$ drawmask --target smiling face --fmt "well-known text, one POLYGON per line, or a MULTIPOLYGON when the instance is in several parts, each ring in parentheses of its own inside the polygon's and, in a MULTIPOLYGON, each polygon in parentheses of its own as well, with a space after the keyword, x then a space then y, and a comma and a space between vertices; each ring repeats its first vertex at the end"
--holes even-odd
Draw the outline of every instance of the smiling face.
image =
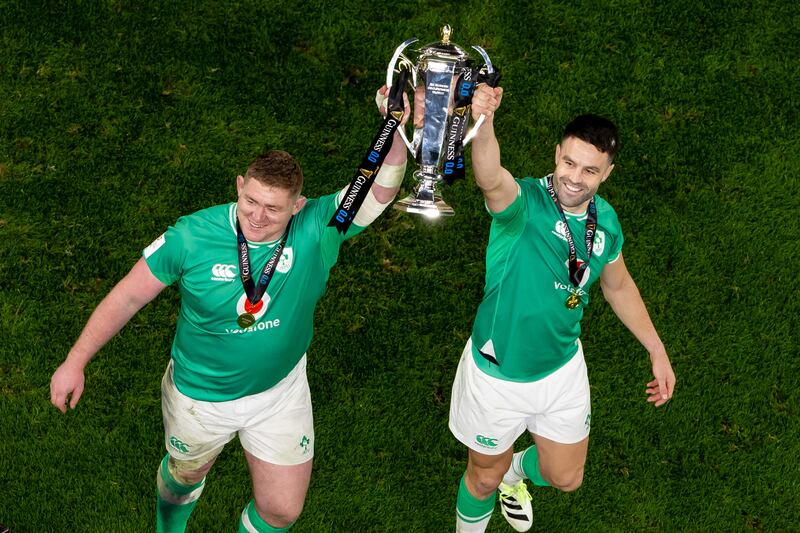
POLYGON ((278 239, 282 236, 292 216, 300 211, 305 204, 306 198, 287 189, 274 186, 265 185, 257 179, 238 176, 237 181, 238 198, 237 203, 237 217, 239 224, 246 239, 251 242, 266 242, 278 239))
POLYGON ((564 210, 575 213, 582 213, 587 207, 590 201, 597 191, 601 183, 607 179, 614 167, 608 154, 602 152, 592 144, 576 137, 568 136, 556 147, 555 161, 556 167, 554 171, 553 184, 559 200, 564 210))

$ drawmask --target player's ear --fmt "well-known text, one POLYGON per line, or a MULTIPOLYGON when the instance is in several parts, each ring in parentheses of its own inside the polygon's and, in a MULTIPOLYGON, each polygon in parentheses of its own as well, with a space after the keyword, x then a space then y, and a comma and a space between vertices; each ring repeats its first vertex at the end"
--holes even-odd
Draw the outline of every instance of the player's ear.
POLYGON ((292 214, 294 215, 298 213, 305 206, 307 199, 305 196, 300 196, 295 202, 292 214))
POLYGON ((601 183, 606 181, 607 177, 608 178, 615 166, 616 165, 613 164, 609 165, 605 172, 605 174, 603 177, 601 181, 601 183))
POLYGON ((238 175, 236 180, 237 192, 240 195, 242 191, 244 186, 244 178, 242 175, 238 175))

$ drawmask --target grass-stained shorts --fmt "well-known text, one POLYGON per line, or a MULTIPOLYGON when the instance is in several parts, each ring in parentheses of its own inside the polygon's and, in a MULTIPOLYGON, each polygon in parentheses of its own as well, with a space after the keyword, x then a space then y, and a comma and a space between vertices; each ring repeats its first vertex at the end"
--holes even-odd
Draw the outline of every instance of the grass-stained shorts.
POLYGON ((452 389, 449 423, 450 430, 456 438, 470 448, 480 453, 497 456, 512 447, 515 441, 526 429, 532 433, 563 444, 577 443, 589 435, 591 404, 587 370, 580 342, 577 352, 565 365, 546 377, 533 382, 516 382, 503 380, 490 376, 479 369, 475 363, 472 352, 472 339, 467 342, 460 361, 452 389))
POLYGON ((173 369, 171 360, 162 380, 162 409, 166 447, 170 455, 178 460, 191 462, 193 468, 198 468, 217 456, 225 444, 238 435, 243 448, 259 459, 276 465, 289 466, 304 463, 314 457, 313 417, 309 386, 306 375, 306 356, 304 355, 292 371, 273 387, 263 392, 229 401, 219 402, 197 401, 183 394, 175 386, 172 375, 173 369))

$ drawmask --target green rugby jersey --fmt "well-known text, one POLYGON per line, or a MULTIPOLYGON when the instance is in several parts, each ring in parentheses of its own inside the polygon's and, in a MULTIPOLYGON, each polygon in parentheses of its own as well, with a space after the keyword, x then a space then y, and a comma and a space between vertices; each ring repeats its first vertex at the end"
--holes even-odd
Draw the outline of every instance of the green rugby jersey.
MULTIPOLYGON (((258 304, 251 306, 245 294, 239 275, 235 203, 216 206, 182 217, 161 236, 143 251, 143 255, 153 275, 168 286, 177 280, 182 302, 171 353, 174 364, 174 382, 183 394, 201 401, 226 401, 267 390, 289 374, 309 347, 312 338, 314 308, 325 290, 330 268, 335 264, 342 241, 364 229, 353 224, 345 236, 327 225, 338 205, 336 193, 316 199, 310 199, 293 220, 282 255, 266 293, 258 304), (257 320, 253 326, 243 329, 237 324, 237 317, 246 311, 251 312, 257 320)), ((267 244, 250 243, 249 249, 253 275, 256 280, 280 240, 267 244)))
MULTIPOLYGON (((598 218, 592 256, 580 287, 575 289, 569 279, 568 257, 569 249, 562 221, 557 208, 546 188, 546 178, 516 180, 520 188, 519 195, 510 206, 500 213, 490 213, 493 218, 486 255, 486 280, 483 299, 478 310, 472 333, 474 359, 479 367, 488 374, 504 380, 526 382, 542 379, 565 364, 577 351, 584 306, 589 304, 588 287, 600 277, 604 265, 619 258, 623 242, 622 232, 615 210, 600 195, 595 196, 598 218), (568 309, 564 303, 573 291, 582 299, 578 309, 568 309), (499 366, 481 356, 479 351, 495 356, 499 366)), ((565 213, 576 247, 579 262, 586 262, 585 229, 586 215, 565 213)))

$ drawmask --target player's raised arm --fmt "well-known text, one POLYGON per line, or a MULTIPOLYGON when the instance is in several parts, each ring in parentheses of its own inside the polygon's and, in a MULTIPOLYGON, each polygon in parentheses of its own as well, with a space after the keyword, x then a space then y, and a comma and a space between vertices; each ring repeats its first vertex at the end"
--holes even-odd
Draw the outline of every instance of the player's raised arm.
POLYGON ((485 121, 472 142, 472 163, 474 176, 476 183, 483 193, 487 207, 495 213, 502 211, 512 203, 518 194, 518 186, 510 173, 501 165, 500 150, 494 130, 494 113, 499 107, 502 100, 503 91, 502 87, 493 88, 483 84, 476 89, 472 101, 472 113, 475 120, 482 114, 486 116, 485 121))
MULTIPOLYGON (((382 213, 395 197, 405 174, 407 155, 406 147, 397 129, 404 126, 410 115, 410 107, 407 96, 404 92, 401 97, 404 105, 404 113, 401 121, 394 124, 395 130, 392 136, 391 147, 379 167, 377 174, 352 220, 355 225, 363 228, 371 224, 382 213)), ((381 114, 386 117, 390 89, 383 85, 376 93, 376 103, 381 114)), ((348 204, 344 199, 355 199, 356 191, 351 183, 344 187, 337 197, 341 207, 348 204)), ((383 127, 388 128, 390 122, 385 122, 383 127)), ((365 169, 358 169, 363 173, 365 169)))
POLYGON ((100 303, 92 314, 75 344, 69 352, 66 359, 53 374, 50 385, 51 403, 65 414, 68 399, 70 408, 75 408, 82 394, 84 386, 84 368, 96 353, 145 305, 156 297, 166 286, 152 274, 144 259, 140 258, 131 270, 110 292, 100 303))
MULTIPOLYGON (((399 133, 395 131, 393 138, 392 146, 373 184, 371 191, 378 203, 383 204, 383 208, 393 200, 399 190, 405 172, 407 160, 407 149, 399 133)), ((384 85, 378 91, 376 95, 376 103, 382 115, 386 115, 386 101, 388 97, 389 89, 384 85)), ((410 116, 410 108, 407 96, 403 94, 405 112, 400 127, 404 127, 410 116)))

